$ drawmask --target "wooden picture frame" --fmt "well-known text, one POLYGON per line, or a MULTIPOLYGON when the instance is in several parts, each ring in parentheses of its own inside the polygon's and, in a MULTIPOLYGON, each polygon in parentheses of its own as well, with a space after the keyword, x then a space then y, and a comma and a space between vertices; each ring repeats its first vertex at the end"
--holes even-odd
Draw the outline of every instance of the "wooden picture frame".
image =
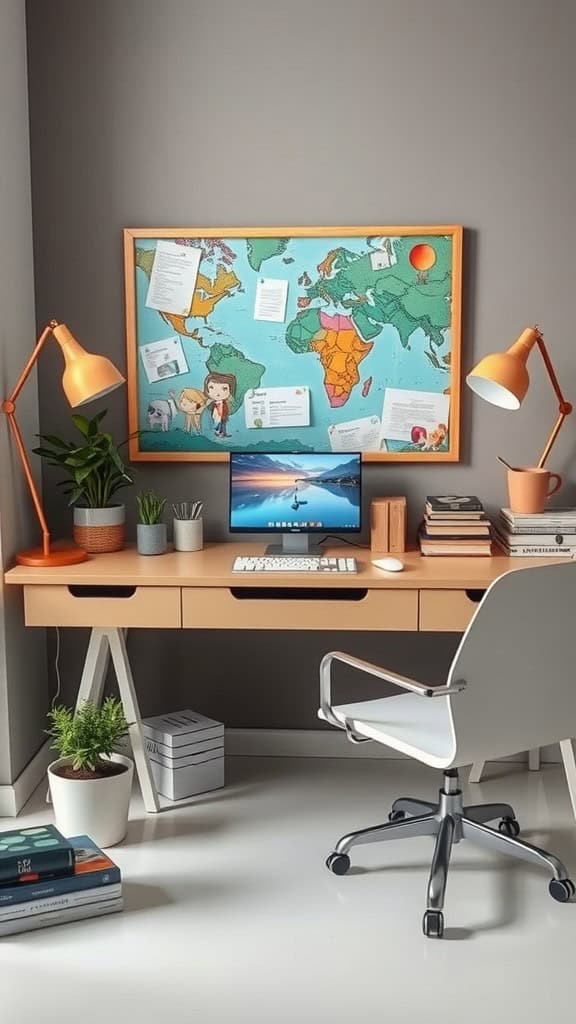
MULTIPOLYGON (((217 348, 264 370, 264 382, 251 383, 250 388, 283 386, 286 375, 283 360, 289 359, 310 391, 315 416, 332 418, 327 429, 315 423, 291 431, 298 436, 298 449, 282 449, 270 430, 261 433, 258 450, 276 451, 295 450, 321 451, 327 449, 328 432, 349 421, 356 423, 360 392, 373 411, 383 399, 377 392, 393 387, 387 362, 413 361, 414 390, 429 393, 419 382, 432 380, 434 394, 448 394, 449 417, 443 433, 414 427, 409 441, 383 440, 387 448, 362 451, 364 462, 457 462, 460 450, 462 228, 457 225, 413 226, 184 228, 124 228, 124 251, 130 452, 131 461, 227 461, 231 450, 256 450, 240 440, 216 444, 206 424, 217 405, 206 396, 197 422, 204 425, 186 438, 188 419, 176 405, 176 393, 158 380, 159 398, 150 400, 150 382, 143 369, 142 347, 171 333, 176 347, 181 337, 189 374, 173 378, 175 385, 196 392, 203 387, 198 359, 210 359, 217 348), (203 250, 190 310, 192 314, 197 295, 214 301, 209 316, 177 316, 146 308, 145 297, 158 240, 171 240, 203 250), (230 325, 234 315, 234 296, 244 318, 244 338, 253 300, 251 270, 257 276, 290 278, 289 303, 284 323, 269 324, 271 359, 264 364, 247 358, 230 325), (362 349, 353 359, 347 349, 345 357, 352 365, 348 395, 353 394, 355 408, 347 408, 346 393, 332 413, 333 393, 328 394, 326 346, 341 343, 362 349), (218 259, 221 253, 227 261, 240 257, 236 266, 250 264, 249 287, 231 269, 229 287, 220 308, 214 285, 225 264, 218 259), (318 335, 306 334, 307 348, 295 349, 293 340, 290 354, 283 345, 289 334, 312 321, 320 324, 318 335), (171 429, 155 431, 148 412, 151 406, 168 404, 171 429), (347 291, 349 268, 371 282, 365 293, 347 291), (371 362, 367 377, 362 383, 356 369, 368 348, 371 362), (300 266, 320 246, 326 257, 314 266, 300 266), (231 344, 205 342, 205 337, 225 337, 231 344), (227 309, 225 329, 214 311, 227 309), (381 332, 387 332, 388 348, 377 341, 381 332), (323 388, 319 387, 319 361, 324 372, 323 388), (209 292, 199 290, 199 280, 210 285, 209 292), (196 378, 189 368, 196 360, 196 378), (201 277, 206 259, 207 274, 201 277)), ((240 398, 233 411, 238 424, 244 424, 240 398)), ((248 432, 241 426, 235 431, 239 439, 248 432)), ((400 387, 409 391, 403 374, 400 387)))

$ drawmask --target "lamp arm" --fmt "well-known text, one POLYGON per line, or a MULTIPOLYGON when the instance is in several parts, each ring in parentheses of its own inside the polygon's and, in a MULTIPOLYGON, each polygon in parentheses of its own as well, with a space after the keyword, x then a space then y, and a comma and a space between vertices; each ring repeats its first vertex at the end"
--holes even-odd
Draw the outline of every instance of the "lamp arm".
POLYGON ((42 533, 43 553, 47 557, 50 553, 50 535, 40 499, 35 485, 31 468, 25 445, 22 436, 14 411, 6 413, 8 422, 13 434, 18 451, 23 467, 25 476, 40 525, 42 533))
POLYGON ((47 557, 50 553, 50 535, 40 499, 34 480, 30 463, 22 435, 16 417, 16 401, 34 366, 46 341, 57 325, 57 321, 53 320, 45 328, 42 332, 15 386, 7 399, 2 402, 1 408, 7 417, 8 423, 13 435, 37 516, 41 527, 43 544, 43 554, 47 557))
POLYGON ((52 332, 54 327, 59 325, 57 321, 52 320, 45 328, 41 334, 20 376, 12 391, 2 406, 4 412, 8 413, 11 411, 5 408, 6 404, 14 405, 35 364, 46 341, 52 332))
POLYGON ((547 441, 537 466, 543 468, 567 415, 573 412, 573 405, 566 401, 562 391, 543 338, 541 333, 536 327, 536 341, 559 404, 559 415, 547 441))

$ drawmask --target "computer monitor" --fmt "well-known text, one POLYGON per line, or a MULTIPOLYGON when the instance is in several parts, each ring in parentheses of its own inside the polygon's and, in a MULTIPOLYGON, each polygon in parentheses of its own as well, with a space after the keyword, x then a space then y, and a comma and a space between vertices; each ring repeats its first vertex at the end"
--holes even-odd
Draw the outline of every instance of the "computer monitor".
POLYGON ((229 528, 232 533, 251 533, 282 534, 282 544, 269 546, 268 553, 304 553, 315 549, 310 542, 310 535, 359 532, 361 528, 361 457, 359 453, 339 452, 294 454, 234 453, 230 454, 230 505, 229 528))

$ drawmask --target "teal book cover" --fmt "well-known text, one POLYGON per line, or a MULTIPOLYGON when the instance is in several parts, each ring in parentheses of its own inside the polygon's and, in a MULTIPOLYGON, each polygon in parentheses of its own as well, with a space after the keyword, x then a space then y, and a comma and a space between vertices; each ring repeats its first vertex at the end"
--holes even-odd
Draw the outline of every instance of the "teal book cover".
POLYGON ((75 861, 74 850, 70 842, 52 825, 45 825, 0 832, 0 886, 11 885, 15 883, 26 883, 52 877, 59 877, 73 874, 75 861))
POLYGON ((33 881, 0 886, 0 917, 5 908, 30 901, 65 895, 83 890, 89 890, 117 885, 122 881, 119 867, 104 853, 96 845, 87 835, 70 838, 75 856, 74 873, 66 876, 53 876, 33 881))

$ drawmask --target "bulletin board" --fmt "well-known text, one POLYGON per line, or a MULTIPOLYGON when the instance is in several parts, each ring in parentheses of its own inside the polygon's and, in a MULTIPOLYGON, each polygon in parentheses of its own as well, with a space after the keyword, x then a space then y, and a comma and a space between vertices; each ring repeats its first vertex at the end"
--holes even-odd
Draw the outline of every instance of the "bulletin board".
POLYGON ((459 460, 462 226, 455 226, 376 227, 178 228, 130 228, 124 230, 130 448, 132 460, 169 461, 226 460, 230 451, 278 453, 289 452, 362 451, 365 461, 455 461, 459 460))

